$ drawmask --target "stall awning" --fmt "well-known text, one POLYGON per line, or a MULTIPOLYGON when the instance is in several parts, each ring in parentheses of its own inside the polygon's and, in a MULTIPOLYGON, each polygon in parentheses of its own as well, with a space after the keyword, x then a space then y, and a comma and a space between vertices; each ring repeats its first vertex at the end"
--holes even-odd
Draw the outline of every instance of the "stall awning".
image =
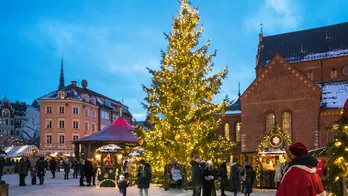
POLYGON ((6 158, 12 158, 26 156, 32 156, 33 154, 33 149, 36 149, 37 153, 39 151, 37 147, 33 145, 26 145, 22 146, 15 146, 7 147, 3 149, 7 154, 6 158))
POLYGON ((134 128, 126 121, 122 118, 120 117, 115 121, 111 124, 98 132, 92 135, 76 140, 72 141, 75 143, 92 142, 103 142, 122 143, 138 143, 138 139, 137 138, 132 132, 134 128))

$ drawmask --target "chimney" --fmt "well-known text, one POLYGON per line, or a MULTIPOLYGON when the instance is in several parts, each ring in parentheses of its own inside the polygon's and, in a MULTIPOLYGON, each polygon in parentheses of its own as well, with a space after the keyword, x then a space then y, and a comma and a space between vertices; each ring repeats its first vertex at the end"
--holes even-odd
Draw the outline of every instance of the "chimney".
POLYGON ((77 81, 71 81, 71 83, 73 86, 77 86, 77 81))

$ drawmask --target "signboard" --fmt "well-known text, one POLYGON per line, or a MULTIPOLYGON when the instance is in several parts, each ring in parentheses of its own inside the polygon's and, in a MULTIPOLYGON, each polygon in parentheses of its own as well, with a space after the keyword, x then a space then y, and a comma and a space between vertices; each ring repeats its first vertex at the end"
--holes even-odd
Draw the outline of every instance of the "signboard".
POLYGON ((283 138, 278 134, 273 134, 275 135, 271 135, 269 142, 272 147, 275 148, 279 148, 283 143, 283 138))

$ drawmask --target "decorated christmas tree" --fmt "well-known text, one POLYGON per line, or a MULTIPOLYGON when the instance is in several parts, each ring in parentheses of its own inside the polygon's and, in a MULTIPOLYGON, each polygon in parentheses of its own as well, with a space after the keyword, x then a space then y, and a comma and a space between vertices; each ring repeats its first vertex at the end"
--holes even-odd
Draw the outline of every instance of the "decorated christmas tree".
POLYGON ((233 146, 233 143, 223 137, 217 135, 216 131, 220 124, 217 114, 225 115, 224 108, 228 105, 227 97, 219 104, 212 103, 214 96, 219 92, 222 81, 226 76, 227 72, 227 68, 214 75, 208 76, 213 67, 212 60, 216 53, 208 55, 208 48, 210 41, 206 42, 202 47, 198 46, 203 29, 199 22, 200 18, 197 8, 191 8, 190 3, 186 0, 182 0, 180 9, 177 17, 173 18, 172 33, 164 34, 169 44, 167 50, 161 52, 162 56, 161 65, 159 70, 154 70, 148 69, 153 77, 151 87, 143 87, 148 96, 143 104, 148 111, 149 121, 153 126, 150 131, 146 130, 139 126, 136 132, 139 138, 139 142, 145 149, 142 155, 144 159, 150 163, 153 171, 162 173, 166 165, 175 161, 186 166, 186 170, 189 171, 189 164, 193 157, 198 155, 205 160, 211 160, 216 164, 226 159, 233 146))
POLYGON ((348 195, 347 192, 348 164, 348 99, 347 99, 340 119, 337 124, 333 128, 335 137, 334 141, 328 144, 328 148, 329 160, 327 164, 329 172, 327 183, 328 188, 331 193, 330 195, 340 196, 344 196, 348 195))

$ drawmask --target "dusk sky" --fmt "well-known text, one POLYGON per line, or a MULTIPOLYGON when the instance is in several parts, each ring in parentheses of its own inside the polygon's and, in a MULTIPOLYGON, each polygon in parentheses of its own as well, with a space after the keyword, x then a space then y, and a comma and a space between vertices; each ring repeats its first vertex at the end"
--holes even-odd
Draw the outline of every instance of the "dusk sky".
MULTIPOLYGON (((172 16, 176 15, 179 8, 178 0, 105 0, 99 1, 85 0, 35 1, 15 0, 1 2, 0 11, 0 63, 1 73, 0 98, 6 96, 12 101, 18 100, 31 103, 34 99, 58 89, 61 53, 64 53, 65 84, 69 85, 72 80, 80 81, 84 79, 88 80, 88 88, 120 101, 129 106, 130 111, 137 120, 144 120, 146 112, 139 103, 145 96, 140 84, 150 84, 150 75, 145 68, 159 68, 160 56, 160 49, 166 49, 167 44, 162 32, 171 32, 172 16)), ((211 38, 210 51, 218 50, 217 56, 214 60, 215 65, 214 72, 221 70, 224 66, 228 66, 229 70, 228 78, 224 82, 220 95, 213 98, 215 102, 220 101, 227 93, 231 99, 236 98, 238 89, 238 80, 241 84, 241 92, 245 90, 255 77, 255 59, 261 22, 263 24, 265 36, 346 22, 348 18, 348 0, 337 1, 315 0, 304 1, 300 0, 191 0, 193 6, 198 6, 204 31, 201 43, 211 38)))

